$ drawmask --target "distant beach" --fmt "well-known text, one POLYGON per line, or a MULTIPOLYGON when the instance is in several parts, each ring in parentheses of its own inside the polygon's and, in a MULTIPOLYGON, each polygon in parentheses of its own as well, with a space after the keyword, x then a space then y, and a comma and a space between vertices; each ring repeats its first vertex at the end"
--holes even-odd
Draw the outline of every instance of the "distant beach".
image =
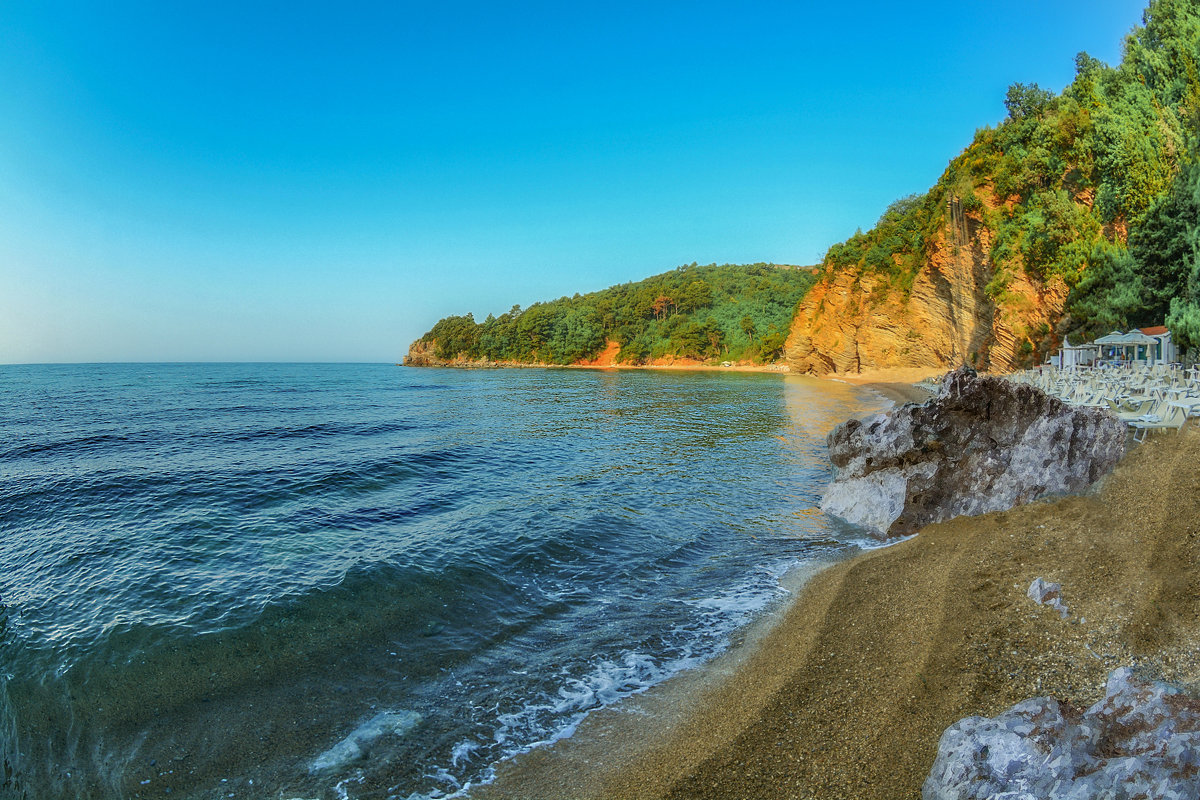
POLYGON ((807 583, 786 612, 748 632, 741 648, 695 674, 687 674, 586 721, 575 738, 531 752, 503 768, 496 783, 471 793, 478 798, 844 798, 889 800, 918 797, 943 729, 964 716, 994 714, 1024 699, 1049 694, 1083 707, 1101 697, 1106 673, 1120 665, 1140 665, 1156 676, 1195 686, 1200 676, 1200 495, 1200 430, 1190 424, 1183 432, 1155 435, 1131 453, 1093 493, 930 526, 914 538, 832 565, 807 583), (1035 577, 1061 582, 1071 614, 1066 621, 1024 596, 1035 577))

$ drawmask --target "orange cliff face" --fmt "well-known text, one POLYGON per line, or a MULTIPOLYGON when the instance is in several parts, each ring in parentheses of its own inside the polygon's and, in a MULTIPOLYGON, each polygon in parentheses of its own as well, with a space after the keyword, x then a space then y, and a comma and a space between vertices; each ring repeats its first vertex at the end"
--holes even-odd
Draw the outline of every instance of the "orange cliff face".
POLYGON ((591 359, 581 359, 575 362, 576 366, 608 367, 616 365, 621 346, 617 340, 606 340, 606 344, 605 349, 591 359))
POLYGON ((1027 340, 1037 341, 1045 331, 1053 329, 1063 312, 1068 287, 1058 278, 1046 284, 1032 280, 1018 268, 995 302, 985 290, 995 273, 991 258, 991 231, 970 215, 967 220, 968 239, 963 247, 955 247, 943 226, 909 293, 887 285, 887 277, 858 267, 826 272, 798 308, 785 348, 785 359, 792 372, 821 375, 904 368, 952 368, 965 364, 996 372, 1012 372, 1029 359, 1027 340))
POLYGON ((436 341, 423 341, 419 339, 412 343, 402 362, 403 366, 444 366, 445 362, 436 356, 436 341))

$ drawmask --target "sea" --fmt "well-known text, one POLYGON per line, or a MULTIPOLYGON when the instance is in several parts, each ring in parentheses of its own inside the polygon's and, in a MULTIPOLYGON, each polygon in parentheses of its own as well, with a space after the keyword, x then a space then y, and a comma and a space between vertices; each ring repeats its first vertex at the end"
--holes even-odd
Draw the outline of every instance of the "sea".
POLYGON ((705 664, 728 648, 743 627, 787 602, 786 576, 807 564, 851 555, 870 540, 816 508, 830 472, 824 438, 834 425, 891 404, 870 390, 779 374, 548 369, 450 370, 359 364, 108 364, 0 366, 0 798, 466 798, 508 759, 571 735, 587 715, 705 664))

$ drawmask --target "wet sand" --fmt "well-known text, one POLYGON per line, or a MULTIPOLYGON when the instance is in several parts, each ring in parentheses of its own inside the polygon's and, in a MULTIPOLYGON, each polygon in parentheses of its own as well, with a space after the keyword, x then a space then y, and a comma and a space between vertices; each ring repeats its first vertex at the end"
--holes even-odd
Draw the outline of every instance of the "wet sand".
POLYGON ((503 767, 496 783, 471 793, 478 798, 845 798, 889 800, 918 798, 943 729, 966 715, 991 715, 1032 696, 1051 694, 1083 707, 1101 697, 1107 672, 1121 665, 1138 665, 1150 674, 1196 687, 1200 677, 1200 429, 1193 421, 1180 432, 1150 436, 1092 493, 929 526, 915 538, 832 565, 807 583, 787 611, 747 632, 745 642, 710 667, 685 674, 640 697, 588 718, 574 738, 532 752, 503 767), (1071 614, 1066 620, 1024 596, 1035 577, 1061 582, 1071 614))
POLYGON ((897 368, 867 371, 851 374, 826 374, 822 379, 868 387, 887 397, 899 405, 911 402, 920 404, 931 398, 934 393, 921 386, 919 382, 932 380, 936 383, 945 373, 946 369, 922 368, 897 368))
POLYGON ((907 403, 923 403, 933 397, 934 393, 914 384, 897 382, 873 382, 865 385, 890 399, 899 406, 907 403))

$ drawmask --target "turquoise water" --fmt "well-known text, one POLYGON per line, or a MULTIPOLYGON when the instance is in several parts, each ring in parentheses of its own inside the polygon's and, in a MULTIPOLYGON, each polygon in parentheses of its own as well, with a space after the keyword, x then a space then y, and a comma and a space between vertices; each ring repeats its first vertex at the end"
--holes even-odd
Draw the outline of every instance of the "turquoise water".
POLYGON ((733 631, 781 597, 780 576, 799 563, 852 550, 857 536, 814 508, 828 475, 823 436, 838 421, 882 407, 882 398, 835 384, 772 375, 551 370, 452 371, 369 365, 75 365, 0 367, 0 797, 312 797, 413 798, 464 795, 502 759, 569 734, 587 712, 639 691, 721 652, 733 631))

